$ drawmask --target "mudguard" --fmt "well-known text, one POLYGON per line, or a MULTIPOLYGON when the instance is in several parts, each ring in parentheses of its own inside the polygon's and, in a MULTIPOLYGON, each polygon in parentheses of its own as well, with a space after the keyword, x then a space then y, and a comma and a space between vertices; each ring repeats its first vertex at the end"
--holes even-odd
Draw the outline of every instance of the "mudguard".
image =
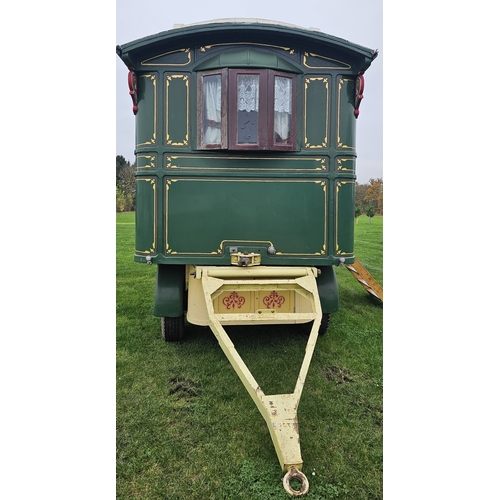
POLYGON ((317 267, 322 272, 317 278, 317 285, 323 314, 324 313, 331 313, 336 312, 339 308, 339 296, 337 280, 334 268, 329 266, 325 267, 317 267))
POLYGON ((186 286, 185 273, 185 265, 165 265, 157 264, 157 271, 153 315, 159 317, 178 317, 184 314, 184 298, 186 286))

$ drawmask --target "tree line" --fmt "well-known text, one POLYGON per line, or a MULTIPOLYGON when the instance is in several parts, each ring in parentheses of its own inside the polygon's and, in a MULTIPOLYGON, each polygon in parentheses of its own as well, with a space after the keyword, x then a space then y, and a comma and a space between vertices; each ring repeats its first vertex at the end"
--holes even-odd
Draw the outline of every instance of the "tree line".
POLYGON ((371 178, 368 184, 360 184, 356 182, 355 191, 355 208, 356 218, 363 213, 371 217, 374 215, 383 215, 383 180, 380 178, 375 179, 371 178))
MULTIPOLYGON (((116 158, 116 212, 134 211, 136 204, 136 186, 135 177, 136 163, 132 164, 119 154, 116 158)), ((379 178, 377 179, 370 179, 369 184, 360 184, 356 182, 355 191, 355 214, 356 218, 363 213, 371 217, 376 214, 383 215, 383 180, 379 178)))
POLYGON ((135 211, 136 201, 136 184, 135 177, 136 163, 132 164, 119 154, 116 158, 116 211, 118 212, 135 211))

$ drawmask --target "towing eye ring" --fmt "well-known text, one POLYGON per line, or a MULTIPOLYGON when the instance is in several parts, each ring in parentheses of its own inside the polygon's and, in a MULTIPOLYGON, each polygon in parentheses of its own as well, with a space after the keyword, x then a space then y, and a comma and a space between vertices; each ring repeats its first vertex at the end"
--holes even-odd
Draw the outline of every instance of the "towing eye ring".
POLYGON ((283 486, 287 493, 291 495, 296 497, 304 495, 308 492, 309 488, 309 483, 307 477, 300 471, 292 467, 283 478, 283 486), (301 482, 301 486, 299 490, 296 490, 291 487, 290 481, 295 478, 301 482))

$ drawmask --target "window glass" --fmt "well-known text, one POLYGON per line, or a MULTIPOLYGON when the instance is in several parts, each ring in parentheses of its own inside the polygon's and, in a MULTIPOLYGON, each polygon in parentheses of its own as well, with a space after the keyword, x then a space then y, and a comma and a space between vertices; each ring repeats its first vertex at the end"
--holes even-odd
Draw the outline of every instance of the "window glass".
POLYGON ((259 75, 248 75, 244 74, 237 77, 238 106, 237 115, 237 144, 254 144, 258 143, 258 123, 259 101, 259 75))
POLYGON ((289 78, 279 77, 275 77, 274 94, 274 144, 290 144, 291 140, 290 136, 291 132, 292 106, 292 80, 289 78))
POLYGON ((203 135, 203 142, 206 144, 221 144, 221 75, 212 75, 203 77, 203 106, 204 112, 203 135))

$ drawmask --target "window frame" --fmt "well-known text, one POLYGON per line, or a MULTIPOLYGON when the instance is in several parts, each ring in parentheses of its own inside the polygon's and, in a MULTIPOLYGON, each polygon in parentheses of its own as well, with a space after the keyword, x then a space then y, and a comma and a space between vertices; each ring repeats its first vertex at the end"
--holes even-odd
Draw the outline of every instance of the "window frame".
POLYGON ((292 73, 288 73, 280 71, 269 70, 269 77, 268 88, 272 89, 272 96, 270 100, 271 110, 268 114, 268 131, 269 135, 268 140, 272 150, 285 151, 294 151, 298 150, 297 143, 296 129, 297 117, 297 75, 292 73), (291 93, 292 97, 292 107, 290 133, 290 143, 276 144, 274 142, 274 112, 275 90, 275 78, 277 77, 289 78, 292 82, 292 89, 291 93))
POLYGON ((254 68, 250 69, 238 69, 229 69, 228 108, 228 128, 229 134, 228 141, 229 149, 234 150, 265 150, 267 145, 268 103, 268 81, 267 70, 254 68), (257 138, 257 143, 238 143, 238 88, 237 81, 239 75, 258 75, 259 79, 259 100, 258 115, 257 138))
POLYGON ((223 68, 219 69, 199 72, 197 76, 197 139, 198 149, 227 149, 227 98, 223 98, 227 93, 227 68, 223 68), (221 143, 205 143, 204 139, 205 119, 204 94, 204 77, 219 76, 221 77, 221 143))
POLYGON ((270 150, 281 151, 298 151, 296 131, 297 111, 297 74, 270 69, 260 68, 220 68, 198 72, 197 81, 197 143, 198 149, 207 150, 215 149, 219 150, 248 151, 270 150), (238 121, 238 102, 237 79, 238 75, 259 75, 259 83, 258 138, 257 143, 238 143, 237 125, 238 121), (221 144, 204 143, 204 77, 215 75, 221 76, 221 144), (274 144, 274 111, 275 77, 289 78, 292 83, 292 105, 290 133, 290 143, 274 144))

